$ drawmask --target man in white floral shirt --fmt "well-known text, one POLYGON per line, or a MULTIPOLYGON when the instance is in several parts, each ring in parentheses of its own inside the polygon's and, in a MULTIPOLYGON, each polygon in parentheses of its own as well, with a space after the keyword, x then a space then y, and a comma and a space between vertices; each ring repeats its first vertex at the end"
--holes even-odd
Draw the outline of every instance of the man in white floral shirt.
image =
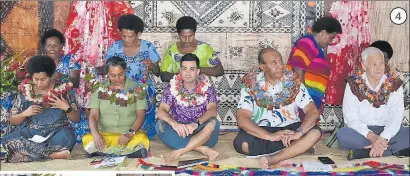
POLYGON ((272 155, 270 156, 264 156, 260 158, 260 164, 262 168, 266 168, 279 162, 299 155, 309 150, 320 139, 321 135, 320 129, 316 124, 319 118, 319 113, 314 103, 304 85, 299 80, 296 74, 290 71, 285 71, 281 54, 273 48, 266 48, 261 51, 258 56, 259 68, 263 71, 258 74, 252 73, 244 75, 240 101, 238 105, 237 118, 238 126, 241 130, 238 135, 234 140, 234 148, 239 153, 252 156, 265 155, 272 155), (302 108, 307 117, 301 123, 298 114, 298 108, 302 108))

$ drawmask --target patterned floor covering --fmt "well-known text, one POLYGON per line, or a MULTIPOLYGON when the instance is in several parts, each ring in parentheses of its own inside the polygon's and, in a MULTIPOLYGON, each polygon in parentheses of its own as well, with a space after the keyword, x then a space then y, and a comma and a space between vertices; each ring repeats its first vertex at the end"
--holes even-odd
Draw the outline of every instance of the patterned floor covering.
MULTIPOLYGON (((176 173, 182 174, 203 174, 210 175, 214 174, 219 175, 241 175, 243 171, 245 175, 259 175, 264 173, 268 175, 277 175, 281 173, 293 175, 292 174, 302 173, 294 168, 302 162, 318 162, 317 157, 320 156, 329 156, 340 167, 351 166, 370 161, 385 163, 392 165, 396 164, 405 165, 409 165, 409 158, 405 158, 389 157, 373 159, 365 159, 350 161, 346 161, 347 152, 328 148, 324 145, 324 140, 320 141, 315 147, 316 151, 316 155, 302 155, 284 162, 287 163, 295 163, 295 166, 291 169, 285 165, 281 168, 281 171, 268 171, 272 173, 266 173, 262 171, 248 168, 258 168, 258 160, 245 158, 243 155, 236 153, 232 145, 232 141, 236 134, 234 133, 229 133, 225 134, 221 134, 218 144, 215 148, 220 154, 216 160, 210 163, 210 167, 204 167, 191 170, 183 170, 176 173), (218 170, 214 170, 216 166, 220 166, 218 170), (241 174, 238 170, 242 169, 241 174), (225 171, 221 171, 221 169, 226 169, 225 171)), ((150 166, 146 167, 141 164, 137 159, 126 159, 123 165, 115 167, 100 169, 94 169, 92 165, 88 164, 94 159, 86 158, 84 150, 78 144, 72 152, 72 158, 69 160, 50 160, 41 162, 23 163, 0 163, 0 171, 16 171, 20 170, 31 171, 42 171, 46 170, 53 171, 65 171, 69 170, 80 171, 105 170, 118 171, 151 170, 150 166)), ((155 165, 165 165, 164 161, 161 159, 161 155, 169 152, 172 150, 167 147, 156 137, 151 143, 151 157, 144 159, 144 162, 155 165)), ((204 156, 196 152, 190 152, 182 156, 181 160, 185 160, 204 157, 204 156)), ((177 162, 171 164, 176 165, 177 162)), ((160 168, 155 169, 159 170, 160 168)))

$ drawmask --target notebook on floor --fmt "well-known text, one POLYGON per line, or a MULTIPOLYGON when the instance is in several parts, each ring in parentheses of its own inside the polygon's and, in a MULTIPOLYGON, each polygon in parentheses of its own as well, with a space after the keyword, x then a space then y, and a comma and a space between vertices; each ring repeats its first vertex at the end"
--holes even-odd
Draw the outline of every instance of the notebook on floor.
POLYGON ((178 168, 184 168, 197 165, 200 164, 208 163, 208 158, 200 158, 202 159, 197 159, 189 160, 179 161, 178 166, 178 168))
POLYGON ((269 156, 271 156, 281 151, 280 149, 279 151, 278 151, 271 153, 258 155, 252 156, 245 156, 246 158, 255 159, 262 157, 269 156))

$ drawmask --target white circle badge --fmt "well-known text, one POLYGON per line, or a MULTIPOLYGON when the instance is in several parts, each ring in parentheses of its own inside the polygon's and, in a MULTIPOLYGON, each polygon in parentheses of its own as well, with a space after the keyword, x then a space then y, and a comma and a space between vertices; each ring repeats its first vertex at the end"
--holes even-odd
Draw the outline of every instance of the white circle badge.
POLYGON ((407 19, 407 13, 404 9, 400 7, 397 7, 395 8, 391 11, 390 18, 393 23, 399 25, 403 24, 407 19))

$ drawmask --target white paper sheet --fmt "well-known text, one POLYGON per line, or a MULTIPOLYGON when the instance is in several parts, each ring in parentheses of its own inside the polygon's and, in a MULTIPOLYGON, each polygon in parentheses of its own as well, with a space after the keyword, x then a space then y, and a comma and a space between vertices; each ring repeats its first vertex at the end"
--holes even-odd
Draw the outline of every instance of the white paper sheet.
POLYGON ((302 162, 304 170, 306 171, 321 172, 325 172, 332 171, 333 169, 331 165, 329 164, 325 164, 318 162, 302 162))
POLYGON ((107 167, 115 166, 120 164, 123 163, 126 157, 127 156, 124 156, 120 157, 112 157, 104 158, 103 162, 101 162, 101 163, 94 166, 94 168, 107 167))
POLYGON ((46 137, 41 136, 37 135, 35 135, 31 138, 28 139, 30 140, 37 143, 42 143, 48 139, 52 134, 53 133, 50 134, 46 137))

